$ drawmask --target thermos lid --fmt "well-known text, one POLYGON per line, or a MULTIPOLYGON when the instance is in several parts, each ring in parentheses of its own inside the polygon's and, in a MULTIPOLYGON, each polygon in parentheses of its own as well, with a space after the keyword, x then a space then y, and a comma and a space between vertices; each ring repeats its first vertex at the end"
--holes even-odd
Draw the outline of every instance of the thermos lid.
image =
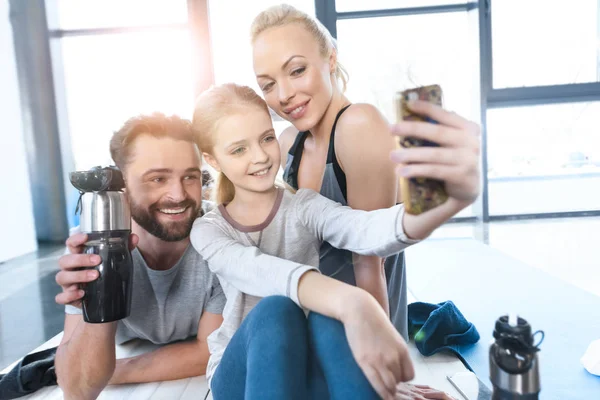
POLYGON ((83 193, 80 200, 81 204, 80 226, 81 232, 95 232, 121 230, 131 230, 131 218, 129 205, 125 193, 120 191, 107 191, 105 192, 93 192, 83 193))
POLYGON ((117 167, 113 166, 103 167, 97 166, 85 171, 77 171, 71 172, 69 176, 71 184, 82 193, 89 192, 114 191, 124 190, 125 186, 124 180, 121 172, 117 167))
POLYGON ((518 338, 524 342, 529 345, 533 345, 532 329, 530 324, 524 319, 520 317, 517 318, 517 324, 513 325, 509 323, 509 316, 502 316, 498 318, 495 324, 495 328, 493 334, 494 338, 498 339, 502 337, 509 337, 518 338))
POLYGON ((129 206, 126 196, 123 191, 125 184, 121 171, 116 166, 102 167, 98 166, 86 171, 76 171, 70 173, 70 180, 73 186, 81 192, 76 212, 80 211, 80 228, 82 232, 96 232, 120 230, 131 230, 131 218, 129 206))

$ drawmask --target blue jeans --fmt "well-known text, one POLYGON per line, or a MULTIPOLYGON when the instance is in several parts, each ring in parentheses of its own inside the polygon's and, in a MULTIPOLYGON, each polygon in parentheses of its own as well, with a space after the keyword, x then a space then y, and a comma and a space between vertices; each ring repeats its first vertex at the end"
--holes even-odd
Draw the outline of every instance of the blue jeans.
POLYGON ((307 320, 302 309, 289 299, 281 296, 272 296, 263 299, 248 315, 228 345, 211 382, 212 392, 214 400, 259 399, 288 399, 292 400, 321 399, 357 399, 366 400, 379 398, 354 359, 348 344, 343 326, 340 322, 316 313, 310 313, 307 320))

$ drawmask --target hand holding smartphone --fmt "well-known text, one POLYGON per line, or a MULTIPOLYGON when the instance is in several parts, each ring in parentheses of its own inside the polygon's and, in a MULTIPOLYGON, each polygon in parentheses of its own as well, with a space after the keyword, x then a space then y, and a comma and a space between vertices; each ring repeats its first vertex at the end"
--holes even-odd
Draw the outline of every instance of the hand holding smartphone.
MULTIPOLYGON (((400 178, 401 192, 401 196, 406 212, 413 215, 418 215, 434 208, 442 204, 449 198, 443 181, 425 178, 400 178)), ((397 121, 419 121, 437 124, 437 122, 428 117, 419 115, 411 111, 408 106, 408 102, 414 100, 427 101, 442 106, 442 91, 440 85, 430 85, 407 90, 397 93, 395 100, 397 121)), ((407 137, 399 137, 399 145, 404 148, 428 146, 438 146, 438 144, 426 140, 407 137)))

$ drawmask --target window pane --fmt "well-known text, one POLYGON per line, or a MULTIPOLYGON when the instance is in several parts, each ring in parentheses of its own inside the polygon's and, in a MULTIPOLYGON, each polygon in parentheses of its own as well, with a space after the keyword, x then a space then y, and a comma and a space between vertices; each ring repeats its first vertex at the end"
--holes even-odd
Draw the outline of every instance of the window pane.
POLYGON ((338 12, 372 10, 391 9, 402 8, 423 7, 430 6, 466 3, 468 1, 450 0, 373 0, 369 1, 361 0, 335 0, 336 10, 338 12))
POLYGON ((191 118, 194 96, 190 49, 191 45, 188 31, 173 31, 169 32, 135 33, 112 35, 69 37, 61 39, 69 126, 76 169, 86 169, 95 165, 112 163, 108 144, 111 136, 127 119, 141 113, 160 111, 166 114, 177 114, 186 118, 191 118))
POLYGON ((591 102, 523 107, 489 110, 487 115, 488 147, 488 167, 490 210, 491 215, 573 211, 600 209, 600 133, 598 123, 600 112, 600 102, 591 102))
POLYGON ((489 177, 543 176, 586 173, 593 172, 600 173, 600 128, 598 122, 600 111, 600 102, 591 102, 523 107, 489 110, 487 119, 488 131, 488 143, 489 177))
POLYGON ((473 114, 474 104, 479 101, 477 94, 478 79, 473 68, 476 54, 469 45, 469 23, 467 13, 464 13, 440 14, 340 20, 337 27, 338 35, 339 59, 349 72, 350 78, 348 85, 347 94, 352 102, 366 102, 376 105, 391 122, 395 119, 393 100, 395 92, 417 86, 439 83, 444 93, 444 106, 469 118, 478 120, 477 116, 473 114), (432 35, 430 31, 431 25, 444 34, 432 35))
POLYGON ((187 2, 183 0, 104 0, 100 1, 62 0, 46 0, 48 12, 48 20, 50 29, 82 29, 163 24, 182 23, 187 23, 187 2), (54 14, 57 18, 51 18, 54 14))
POLYGON ((599 18, 598 0, 581 0, 575 3, 550 2, 543 0, 504 0, 492 2, 493 87, 498 88, 592 82, 598 81, 600 71, 598 18, 599 18))

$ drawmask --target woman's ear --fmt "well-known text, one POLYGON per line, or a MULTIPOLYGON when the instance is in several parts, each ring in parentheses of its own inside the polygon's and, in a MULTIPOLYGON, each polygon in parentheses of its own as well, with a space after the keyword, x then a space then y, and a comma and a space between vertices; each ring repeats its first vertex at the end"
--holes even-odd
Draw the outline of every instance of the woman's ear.
POLYGON ((332 74, 336 73, 337 69, 337 54, 335 50, 334 49, 329 57, 329 61, 330 73, 332 74))
POLYGON ((209 154, 204 152, 203 155, 204 160, 215 170, 218 172, 221 172, 221 170, 217 161, 213 156, 209 154))

